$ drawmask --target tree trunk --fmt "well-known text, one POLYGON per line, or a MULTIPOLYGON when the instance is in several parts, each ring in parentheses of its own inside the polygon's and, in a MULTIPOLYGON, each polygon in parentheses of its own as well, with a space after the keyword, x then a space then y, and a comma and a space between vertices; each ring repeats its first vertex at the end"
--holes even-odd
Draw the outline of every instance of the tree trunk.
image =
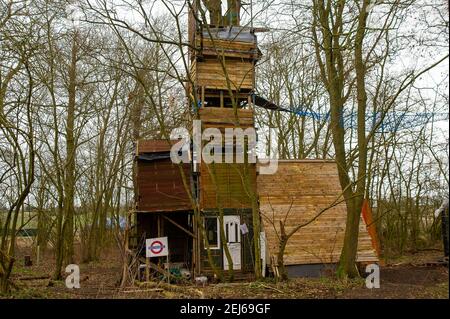
POLYGON ((69 85, 68 92, 69 96, 67 112, 66 133, 66 156, 67 156, 65 168, 64 206, 64 211, 65 219, 63 225, 64 248, 65 252, 64 257, 66 263, 69 264, 73 262, 74 249, 73 245, 74 235, 74 204, 76 157, 76 144, 74 135, 75 125, 76 91, 77 64, 78 46, 78 33, 75 32, 72 44, 71 61, 69 69, 69 85))
POLYGON ((279 245, 279 249, 277 253, 277 265, 279 273, 279 279, 282 281, 286 281, 288 280, 288 276, 287 271, 284 264, 284 254, 288 239, 286 234, 284 225, 282 221, 280 221, 280 232, 279 245))
POLYGON ((64 257, 63 222, 63 218, 64 220, 62 202, 58 203, 57 216, 57 223, 55 252, 55 268, 53 276, 53 280, 58 280, 62 279, 61 272, 64 257))
POLYGON ((358 25, 355 38, 355 50, 354 55, 356 78, 357 100, 357 126, 358 158, 358 167, 356 185, 356 191, 353 195, 353 199, 346 198, 347 204, 347 215, 346 230, 344 238, 344 243, 337 272, 338 277, 356 277, 360 274, 355 266, 357 256, 359 229, 360 218, 364 199, 367 176, 367 144, 365 118, 367 106, 367 98, 365 81, 366 73, 366 68, 363 55, 363 42, 366 30, 366 23, 368 12, 367 8, 370 0, 363 0, 358 20, 358 25))

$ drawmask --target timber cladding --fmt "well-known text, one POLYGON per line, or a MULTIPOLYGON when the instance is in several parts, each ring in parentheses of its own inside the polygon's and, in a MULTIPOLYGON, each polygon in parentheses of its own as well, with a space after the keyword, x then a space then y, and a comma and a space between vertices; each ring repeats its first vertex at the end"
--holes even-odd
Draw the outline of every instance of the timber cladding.
POLYGON ((237 109, 236 111, 232 108, 212 108, 204 107, 199 110, 200 119, 203 126, 208 125, 214 126, 215 124, 218 128, 223 127, 236 127, 239 125, 243 128, 254 127, 254 114, 253 110, 249 109, 237 109))
POLYGON ((252 61, 234 58, 224 59, 223 66, 222 65, 218 58, 206 58, 208 59, 194 60, 191 65, 191 78, 194 79, 197 87, 206 87, 210 89, 227 90, 229 86, 233 91, 252 90, 254 86, 255 73, 254 72, 254 64, 252 61))
POLYGON ((159 140, 140 140, 137 142, 137 146, 136 151, 138 155, 140 154, 153 153, 166 152, 170 152, 172 145, 177 142, 175 141, 159 140))
POLYGON ((212 209, 220 207, 225 208, 248 208, 252 206, 251 203, 252 196, 256 196, 256 164, 248 164, 247 169, 244 164, 207 164, 203 163, 200 167, 200 205, 202 209, 212 209))
POLYGON ((197 87, 204 87, 215 90, 228 90, 229 88, 234 91, 252 91, 255 85, 255 62, 259 57, 259 52, 256 42, 245 42, 204 38, 198 38, 196 41, 196 46, 199 50, 197 57, 191 61, 190 74, 197 87))
MULTIPOLYGON (((279 161, 278 171, 273 175, 259 175, 257 180, 260 208, 270 256, 277 255, 279 242, 277 235, 280 229, 280 221, 285 220, 285 228, 287 233, 298 225, 308 222, 325 208, 332 206, 311 223, 297 231, 288 241, 285 252, 284 259, 286 265, 333 263, 338 262, 343 244, 346 221, 346 208, 345 203, 336 203, 342 201, 342 197, 338 199, 342 191, 339 183, 336 163, 333 161, 311 160, 303 161, 279 161)), ((360 227, 357 261, 362 262, 368 262, 379 261, 372 246, 370 238, 363 220, 361 218, 360 227)))
MULTIPOLYGON (((156 140, 138 141, 136 163, 137 211, 142 212, 158 212, 187 211, 192 209, 192 205, 189 196, 189 194, 183 182, 183 178, 178 164, 173 164, 170 158, 170 148, 173 141, 170 144, 166 141, 156 140)), ((190 164, 181 164, 188 187, 190 192, 191 186, 191 168, 190 164)))
MULTIPOLYGON (((256 188, 256 163, 219 163, 207 164, 202 161, 200 168, 200 207, 203 209, 214 209, 219 207, 237 209, 252 207, 252 198, 257 197, 256 188)), ((220 130, 224 133, 225 128, 235 128, 239 127, 244 130, 254 126, 253 110, 236 109, 237 113, 232 108, 201 108, 199 113, 202 124, 202 129, 209 128, 216 128, 220 130), (235 125, 238 121, 239 125, 235 125)), ((237 152, 236 147, 233 151, 237 152)))
POLYGON ((218 56, 225 57, 240 58, 250 60, 256 60, 260 58, 260 53, 257 47, 256 41, 247 42, 239 41, 235 41, 220 39, 200 38, 196 38, 196 47, 200 49, 199 55, 204 57, 211 56, 218 56))

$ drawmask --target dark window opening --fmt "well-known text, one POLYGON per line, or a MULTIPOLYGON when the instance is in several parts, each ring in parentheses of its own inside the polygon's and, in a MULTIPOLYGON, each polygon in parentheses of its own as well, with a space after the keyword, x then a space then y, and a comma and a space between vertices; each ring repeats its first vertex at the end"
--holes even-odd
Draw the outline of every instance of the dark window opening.
POLYGON ((211 249, 218 249, 219 247, 218 232, 218 221, 217 217, 205 217, 205 229, 206 235, 205 246, 209 247, 211 249))

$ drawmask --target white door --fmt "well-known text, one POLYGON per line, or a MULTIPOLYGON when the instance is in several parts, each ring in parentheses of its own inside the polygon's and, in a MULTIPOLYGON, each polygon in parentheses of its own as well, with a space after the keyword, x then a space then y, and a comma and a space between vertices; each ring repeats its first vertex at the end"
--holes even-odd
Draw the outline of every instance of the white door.
MULTIPOLYGON (((233 265, 234 270, 241 270, 241 246, 240 223, 240 216, 224 216, 224 228, 226 243, 232 259, 233 265)), ((229 266, 225 251, 223 253, 223 258, 224 270, 228 270, 229 266)))

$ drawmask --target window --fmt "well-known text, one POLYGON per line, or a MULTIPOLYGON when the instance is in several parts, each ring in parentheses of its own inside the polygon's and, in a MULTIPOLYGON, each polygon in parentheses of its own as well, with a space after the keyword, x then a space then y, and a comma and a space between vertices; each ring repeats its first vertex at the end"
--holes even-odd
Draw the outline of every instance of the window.
POLYGON ((239 237, 239 226, 237 222, 231 221, 232 222, 227 222, 225 225, 225 234, 227 242, 228 243, 238 243, 240 242, 239 237))
POLYGON ((205 217, 205 230, 206 234, 205 243, 205 248, 209 246, 210 249, 219 249, 219 237, 218 232, 219 226, 219 222, 217 217, 205 217))

